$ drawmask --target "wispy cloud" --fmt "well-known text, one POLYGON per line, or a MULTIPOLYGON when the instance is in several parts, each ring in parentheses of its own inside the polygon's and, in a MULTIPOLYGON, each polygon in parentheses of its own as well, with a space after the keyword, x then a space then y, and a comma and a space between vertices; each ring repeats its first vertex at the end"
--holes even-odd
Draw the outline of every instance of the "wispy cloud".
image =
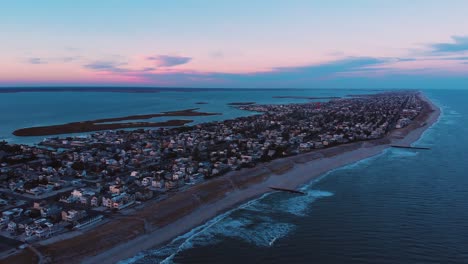
POLYGON ((466 57, 455 57, 443 58, 446 60, 453 60, 460 61, 464 61, 468 60, 468 57, 464 56, 466 57))
POLYGON ((27 59, 27 62, 31 64, 47 64, 48 62, 48 61, 42 58, 34 57, 35 58, 31 58, 27 59))
POLYGON ((76 61, 82 58, 80 57, 82 56, 68 56, 66 57, 36 57, 28 58, 26 61, 27 63, 32 64, 40 64, 59 63, 67 63, 76 61))
POLYGON ((350 57, 326 63, 294 67, 278 67, 274 68, 269 71, 248 73, 230 73, 208 72, 184 71, 144 72, 132 72, 127 74, 137 76, 145 82, 150 83, 154 83, 173 84, 185 86, 193 86, 202 85, 207 86, 218 85, 222 86, 228 84, 233 87, 276 87, 290 84, 295 85, 299 83, 306 84, 313 83, 320 79, 338 77, 338 73, 349 73, 361 71, 367 71, 367 67, 374 67, 401 60, 398 58, 383 58, 361 57, 350 57))
MULTIPOLYGON (((447 60, 458 61, 460 65, 468 60, 468 56, 456 56, 456 53, 438 56, 414 57, 345 57, 331 61, 307 65, 291 67, 274 67, 268 70, 256 72, 242 73, 216 72, 202 72, 194 70, 184 70, 161 65, 179 65, 190 58, 184 56, 185 60, 168 61, 166 56, 158 56, 146 57, 147 62, 158 61, 157 66, 153 67, 149 66, 136 68, 132 67, 133 63, 127 63, 125 59, 110 59, 94 61, 82 66, 93 71, 105 73, 151 85, 198 87, 292 87, 317 87, 322 84, 331 83, 341 83, 345 79, 355 80, 361 78, 382 78, 390 76, 409 75, 422 76, 445 72, 450 72, 450 69, 428 68, 422 61, 429 60, 437 61, 447 60)), ((440 67, 439 63, 431 63, 436 67, 440 67)))
POLYGON ((57 58, 58 61, 65 62, 71 62, 76 61, 82 58, 80 57, 82 56, 68 56, 70 57, 65 57, 57 58))
POLYGON ((444 84, 440 80, 454 80, 452 85, 468 85, 468 79, 464 71, 468 64, 468 56, 452 53, 437 56, 411 57, 396 58, 392 57, 345 57, 331 61, 307 65, 291 67, 276 67, 259 72, 240 73, 218 72, 205 72, 167 67, 161 67, 148 65, 151 60, 146 60, 146 65, 139 65, 124 57, 105 58, 81 64, 82 67, 100 74, 111 76, 112 82, 140 84, 157 86, 198 87, 232 87, 255 88, 335 88, 339 87, 382 88, 440 87, 444 84))
POLYGON ((210 55, 210 57, 215 58, 222 58, 224 57, 224 53, 220 51, 214 51, 216 52, 212 52, 208 55, 210 55))
POLYGON ((275 72, 279 72, 288 73, 292 72, 303 73, 309 73, 315 75, 320 75, 341 72, 353 71, 361 69, 365 69, 367 67, 374 66, 397 61, 403 60, 399 58, 386 58, 364 57, 348 57, 342 59, 320 64, 316 64, 312 65, 296 67, 280 67, 274 68, 275 72))
POLYGON ((179 65, 185 64, 191 61, 193 59, 190 57, 175 56, 165 55, 159 55, 155 56, 150 56, 146 58, 147 60, 154 61, 157 67, 171 67, 179 65))
POLYGON ((83 65, 84 68, 91 70, 100 72, 104 72, 116 74, 123 76, 137 76, 140 74, 148 73, 157 70, 155 67, 146 67, 138 69, 133 69, 130 67, 122 67, 129 64, 126 62, 110 60, 97 60, 99 61, 94 61, 90 63, 83 65))
POLYGON ((429 47, 431 48, 431 52, 436 53, 450 53, 463 52, 468 51, 468 36, 452 36, 452 38, 453 42, 449 43, 438 43, 430 44, 429 47))
POLYGON ((120 67, 121 66, 128 64, 127 63, 112 61, 95 61, 88 64, 83 65, 83 67, 89 69, 97 71, 104 71, 118 73, 124 73, 128 72, 128 70, 120 67))

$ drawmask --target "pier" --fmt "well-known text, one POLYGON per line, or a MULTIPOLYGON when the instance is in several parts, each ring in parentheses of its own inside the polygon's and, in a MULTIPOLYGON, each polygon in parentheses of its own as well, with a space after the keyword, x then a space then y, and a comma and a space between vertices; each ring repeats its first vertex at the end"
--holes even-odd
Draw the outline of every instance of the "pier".
POLYGON ((304 192, 292 189, 283 188, 277 187, 268 187, 273 190, 286 192, 298 194, 305 195, 305 193, 304 192))
POLYGON ((391 147, 396 148, 410 149, 421 150, 430 150, 430 148, 426 147, 419 147, 407 146, 391 145, 391 147))

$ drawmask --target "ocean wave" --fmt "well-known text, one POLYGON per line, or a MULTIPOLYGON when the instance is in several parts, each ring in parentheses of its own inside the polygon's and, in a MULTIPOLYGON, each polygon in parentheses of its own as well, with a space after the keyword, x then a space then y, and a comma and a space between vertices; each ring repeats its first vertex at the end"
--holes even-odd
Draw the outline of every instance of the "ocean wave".
POLYGON ((194 244, 204 246, 217 243, 224 238, 229 238, 243 241, 258 247, 268 247, 272 245, 274 241, 287 235, 295 227, 293 224, 281 222, 277 222, 269 217, 262 217, 259 219, 254 215, 249 215, 238 218, 230 218, 222 223, 211 228, 201 236, 197 237, 194 244))
POLYGON ((454 110, 449 110, 447 114, 451 116, 455 116, 460 117, 463 116, 458 112, 454 110))
POLYGON ((451 107, 447 105, 437 104, 441 112, 439 117, 437 121, 435 124, 439 122, 439 121, 443 124, 450 125, 455 124, 460 117, 462 117, 462 114, 455 110, 451 107))
POLYGON ((286 212, 298 216, 305 216, 309 208, 311 203, 320 198, 333 196, 333 193, 324 191, 314 190, 306 191, 306 195, 295 196, 291 198, 281 201, 278 206, 274 207, 278 210, 282 212, 286 212))
POLYGON ((457 124, 457 120, 453 118, 449 118, 445 117, 443 118, 442 118, 440 122, 445 125, 453 125, 457 124))
POLYGON ((410 150, 400 149, 391 149, 389 152, 389 153, 388 157, 392 159, 406 158, 410 157, 414 157, 418 155, 418 152, 410 150))
MULTIPOLYGON (((330 192, 318 190, 304 189, 301 188, 301 191, 305 192, 305 195, 292 195, 288 198, 281 197, 279 199, 273 195, 271 200, 267 199, 258 200, 254 203, 243 209, 251 212, 264 213, 284 213, 297 216, 305 216, 307 211, 312 203, 318 199, 335 195, 330 192)), ((289 193, 284 195, 290 195, 289 193)))
POLYGON ((387 154, 390 149, 388 148, 373 156, 363 159, 357 161, 341 167, 337 168, 326 173, 326 175, 333 173, 337 171, 346 170, 353 170, 357 168, 361 168, 366 166, 370 166, 374 161, 375 160, 387 154))
POLYGON ((203 245, 207 240, 199 237, 206 235, 210 236, 211 234, 208 230, 229 216, 234 212, 247 207, 259 200, 267 196, 272 193, 267 193, 256 199, 250 201, 238 207, 218 216, 182 235, 178 236, 165 246, 154 250, 144 251, 131 258, 120 261, 119 264, 144 263, 172 263, 172 259, 180 252, 192 248, 195 244, 199 245, 203 245))
POLYGON ((284 213, 296 216, 304 216, 309 208, 310 204, 320 198, 332 196, 334 193, 318 190, 307 190, 306 195, 294 196, 289 198, 279 197, 273 193, 269 193, 216 217, 204 224, 191 230, 191 231, 176 238, 172 242, 161 248, 155 250, 145 251, 132 258, 119 262, 120 264, 139 263, 172 263, 175 256, 181 252, 192 248, 213 245, 221 242, 227 238, 242 241, 260 247, 271 247, 280 239, 286 236, 296 228, 294 224, 282 221, 278 221, 278 217, 272 217, 271 214, 284 213))
POLYGON ((276 222, 271 218, 262 217, 262 219, 256 219, 254 215, 239 217, 229 217, 218 223, 191 231, 177 240, 160 249, 144 252, 133 258, 119 263, 164 263, 168 264, 173 262, 174 257, 178 254, 184 251, 192 248, 212 245, 216 244, 227 238, 239 240, 260 247, 270 247, 279 239, 290 233, 296 227, 292 224, 288 223, 276 222))
POLYGON ((447 125, 452 125, 457 124, 458 120, 460 119, 461 115, 455 115, 443 113, 445 114, 441 115, 440 120, 439 120, 442 124, 447 125))

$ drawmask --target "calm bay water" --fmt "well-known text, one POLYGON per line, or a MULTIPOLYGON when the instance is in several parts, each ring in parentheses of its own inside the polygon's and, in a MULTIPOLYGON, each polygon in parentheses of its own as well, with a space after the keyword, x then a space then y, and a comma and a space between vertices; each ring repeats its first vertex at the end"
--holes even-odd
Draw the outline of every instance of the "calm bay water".
MULTIPOLYGON (((12 135, 13 131, 20 128, 38 126, 50 125, 104 118, 134 115, 159 113, 163 111, 170 111, 194 108, 200 108, 200 111, 222 113, 222 115, 214 116, 184 117, 195 121, 189 125, 205 122, 229 119, 254 113, 239 110, 228 105, 228 103, 239 102, 274 103, 278 104, 294 102, 300 103, 310 101, 324 101, 317 100, 278 98, 272 98, 276 96, 313 96, 317 97, 338 96, 344 96, 350 94, 363 94, 373 92, 368 90, 263 90, 259 89, 249 90, 217 90, 195 89, 191 92, 184 92, 167 90, 159 93, 73 92, 38 92, 0 93, 0 140, 6 140, 12 143, 21 143, 32 144, 40 141, 45 137, 16 137, 12 135), (198 102, 205 102, 208 104, 195 104, 198 102)), ((174 119, 173 116, 149 119, 144 121, 159 121, 174 119)))
MULTIPOLYGON (((176 239, 165 247, 146 251, 122 263, 153 263, 157 262, 176 263, 256 263, 260 262, 277 263, 468 263, 468 134, 468 105, 464 100, 468 95, 468 91, 436 90, 427 90, 426 95, 444 110, 440 120, 424 134, 416 145, 432 147, 431 151, 417 151, 390 149, 377 156, 330 172, 303 188, 307 196, 296 196, 284 193, 269 194, 215 218, 207 223, 176 239)), ((278 103, 303 102, 308 100, 275 99, 271 96, 341 96, 352 93, 369 93, 369 91, 325 90, 289 90, 255 91, 239 91, 166 92, 154 94, 90 93, 34 93, 0 94, 0 139, 7 139, 11 142, 33 143, 42 138, 17 138, 10 135, 17 128, 38 125, 45 125, 115 116, 152 113, 198 107, 203 111, 222 112, 223 116, 195 117, 196 122, 219 120, 249 114, 226 105, 230 102, 251 101, 262 103, 278 103), (208 105, 196 105, 200 101, 208 102, 208 105)))
POLYGON ((427 95, 442 108, 443 113, 438 122, 415 144, 432 147, 431 151, 417 151, 390 149, 377 156, 330 172, 303 188, 308 194, 300 197, 282 193, 273 193, 257 199, 212 220, 208 223, 177 239, 165 247, 144 252, 123 263, 152 263, 156 262, 177 263, 395 263, 468 263, 468 152, 468 106, 464 100, 468 95, 467 91, 425 91, 427 95))

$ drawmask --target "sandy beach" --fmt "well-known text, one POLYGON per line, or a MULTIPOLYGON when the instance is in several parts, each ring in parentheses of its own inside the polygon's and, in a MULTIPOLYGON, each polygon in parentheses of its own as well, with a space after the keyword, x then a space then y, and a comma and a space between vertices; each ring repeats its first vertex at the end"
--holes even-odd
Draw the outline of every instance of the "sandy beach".
MULTIPOLYGON (((407 127, 393 131, 384 138, 370 141, 352 143, 315 151, 308 153, 272 161, 253 168, 229 173, 223 176, 207 181, 183 191, 179 192, 160 202, 150 202, 143 208, 132 213, 130 217, 118 220, 112 220, 85 233, 71 238, 49 244, 45 244, 36 246, 46 260, 56 263, 114 263, 134 256, 144 250, 160 246, 204 223, 220 214, 271 191, 270 187, 297 188, 313 180, 329 171, 381 153, 392 145, 409 145, 418 140, 425 130, 437 121, 441 110, 421 94, 421 98, 425 101, 425 110, 407 127)), ((36 256, 30 251, 26 251, 6 259, 12 263, 26 259, 25 253, 31 259, 36 256)))

